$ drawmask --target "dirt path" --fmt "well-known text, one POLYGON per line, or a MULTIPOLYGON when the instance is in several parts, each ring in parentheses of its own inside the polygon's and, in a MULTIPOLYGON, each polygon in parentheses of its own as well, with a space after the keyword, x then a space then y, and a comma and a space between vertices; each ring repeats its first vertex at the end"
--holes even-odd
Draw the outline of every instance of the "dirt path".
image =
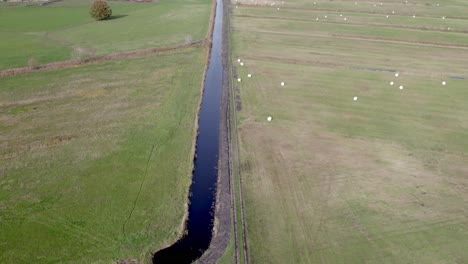
MULTIPOLYGON (((233 146, 236 158, 238 162, 237 167, 237 174, 238 186, 239 202, 238 206, 240 207, 241 219, 240 218, 241 223, 242 239, 242 245, 237 240, 236 249, 242 246, 243 250, 244 254, 244 263, 247 264, 249 263, 249 252, 248 248, 247 229, 246 225, 244 203, 242 189, 242 175, 240 167, 240 156, 239 137, 237 131, 237 109, 233 109, 233 117, 231 123, 233 124, 234 134, 236 138, 236 142, 235 146, 233 146)), ((232 28, 227 29, 231 30, 232 28)), ((232 66, 232 61, 231 64, 232 66)), ((237 199, 236 202, 237 204, 237 199)))

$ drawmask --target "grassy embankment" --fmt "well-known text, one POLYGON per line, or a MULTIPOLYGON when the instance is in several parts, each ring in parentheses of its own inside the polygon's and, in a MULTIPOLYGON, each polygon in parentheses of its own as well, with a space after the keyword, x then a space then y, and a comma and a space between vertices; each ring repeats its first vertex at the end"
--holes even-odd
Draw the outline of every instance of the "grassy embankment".
POLYGON ((467 91, 468 53, 468 5, 460 1, 427 1, 411 4, 383 2, 382 6, 362 2, 326 1, 299 1, 288 1, 279 7, 233 7, 233 57, 242 59, 244 66, 234 63, 242 82, 238 83, 242 108, 239 113, 241 146, 241 166, 247 222, 250 260, 255 263, 467 263, 468 231, 468 181, 468 95, 467 91), (274 117, 270 123, 265 119, 269 116, 274 117), (401 74, 396 78, 393 71, 401 74))

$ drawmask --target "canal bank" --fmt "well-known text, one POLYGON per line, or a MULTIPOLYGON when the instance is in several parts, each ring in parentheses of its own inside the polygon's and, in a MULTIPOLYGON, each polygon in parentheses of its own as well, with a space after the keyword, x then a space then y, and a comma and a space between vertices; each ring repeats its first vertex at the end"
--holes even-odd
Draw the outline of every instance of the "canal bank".
POLYGON ((196 260, 202 263, 212 263, 223 254, 229 241, 230 231, 230 201, 228 140, 227 123, 228 81, 225 72, 226 58, 225 54, 227 50, 223 47, 226 42, 222 40, 225 38, 224 17, 225 8, 222 0, 216 0, 216 10, 212 29, 211 48, 205 77, 201 103, 198 118, 198 132, 196 140, 196 145, 193 174, 188 199, 188 215, 185 222, 185 229, 181 238, 174 244, 157 252, 153 256, 153 263, 191 263, 196 260))

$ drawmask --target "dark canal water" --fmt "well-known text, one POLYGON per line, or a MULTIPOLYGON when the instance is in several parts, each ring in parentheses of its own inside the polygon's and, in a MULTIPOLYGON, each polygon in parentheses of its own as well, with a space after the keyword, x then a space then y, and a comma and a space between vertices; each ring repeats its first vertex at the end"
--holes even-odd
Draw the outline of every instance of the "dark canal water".
POLYGON ((153 255, 153 263, 169 263, 173 264, 186 263, 191 263, 200 257, 208 247, 212 238, 215 198, 217 178, 220 110, 223 70, 221 49, 222 47, 223 0, 217 0, 217 4, 214 24, 212 48, 210 54, 210 59, 205 78, 204 90, 201 107, 199 115, 199 132, 196 145, 196 158, 194 161, 194 169, 189 199, 188 218, 186 229, 187 234, 170 247, 160 250, 153 255))

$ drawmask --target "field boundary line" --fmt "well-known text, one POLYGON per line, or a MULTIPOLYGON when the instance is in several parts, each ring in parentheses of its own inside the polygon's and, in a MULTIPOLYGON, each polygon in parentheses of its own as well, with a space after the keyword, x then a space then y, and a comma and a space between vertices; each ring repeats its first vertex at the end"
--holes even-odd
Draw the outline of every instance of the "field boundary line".
MULTIPOLYGON (((233 109, 233 113, 231 123, 233 123, 233 133, 236 141, 234 149, 235 153, 236 151, 234 158, 236 158, 238 163, 236 168, 238 185, 239 203, 241 219, 242 235, 242 245, 244 253, 244 263, 247 264, 249 263, 249 258, 246 226, 244 205, 242 189, 242 178, 240 166, 240 155, 239 138, 237 120, 237 109, 233 109)), ((230 64, 230 76, 234 77, 232 58, 232 51, 230 48, 229 52, 230 64)), ((230 39, 233 27, 229 24, 229 41, 230 39)), ((228 11, 229 21, 231 20, 232 10, 228 11)), ((233 79, 231 78, 231 89, 234 89, 235 85, 233 83, 233 79)), ((232 4, 229 6, 232 7, 232 4)))
POLYGON ((109 61, 116 60, 134 58, 141 57, 147 55, 189 49, 195 47, 202 47, 207 45, 210 43, 209 39, 205 39, 185 44, 168 47, 153 48, 149 49, 117 53, 107 55, 88 59, 80 60, 68 60, 64 61, 56 62, 40 65, 34 69, 29 67, 15 68, 10 69, 0 70, 0 77, 12 76, 34 72, 50 70, 54 70, 68 68, 85 65, 109 61))
MULTIPOLYGON (((234 256, 236 264, 241 264, 240 256, 238 230, 238 216, 236 184, 236 180, 235 163, 233 159, 236 159, 239 163, 238 156, 238 148, 235 147, 238 146, 237 137, 237 125, 235 122, 236 118, 235 95, 233 79, 232 61, 231 38, 231 9, 229 4, 226 21, 228 21, 226 28, 227 40, 227 55, 228 53, 227 63, 229 78, 229 91, 230 89, 229 106, 230 116, 229 123, 230 135, 231 173, 231 187, 233 223, 234 241, 234 248, 235 252, 234 256)), ((239 165, 237 163, 237 170, 239 165)))
POLYGON ((422 27, 407 26, 399 25, 374 24, 358 23, 351 22, 349 23, 344 23, 337 21, 329 21, 321 20, 320 19, 318 23, 315 19, 296 18, 274 17, 264 17, 252 15, 236 15, 236 17, 252 18, 257 19, 265 19, 278 20, 291 21, 312 22, 316 23, 329 24, 334 24, 352 26, 368 26, 384 28, 400 29, 420 31, 427 32, 438 32, 451 33, 468 34, 468 30, 461 30, 453 29, 449 30, 442 28, 430 28, 422 26, 422 27))
POLYGON ((270 34, 286 35, 299 36, 309 37, 326 38, 333 38, 355 40, 363 40, 375 42, 379 42, 401 44, 417 46, 423 46, 443 48, 464 49, 468 50, 468 46, 458 45, 454 45, 439 43, 420 42, 412 41, 406 41, 394 39, 379 38, 371 37, 363 37, 344 35, 332 34, 328 35, 320 34, 301 34, 297 32, 271 31, 273 30, 253 30, 245 28, 239 27, 235 29, 238 30, 252 32, 270 34))
POLYGON ((231 204, 232 202, 231 210, 233 217, 234 249, 235 253, 234 256, 234 260, 236 264, 240 264, 240 254, 239 247, 238 228, 237 205, 236 186, 235 179, 236 181, 235 164, 234 160, 235 156, 234 153, 237 149, 232 145, 236 144, 237 147, 237 140, 232 138, 237 138, 237 125, 233 123, 236 118, 235 96, 234 89, 232 65, 231 35, 231 14, 230 1, 226 1, 229 3, 226 7, 226 26, 225 28, 227 37, 226 38, 227 63, 228 71, 229 99, 228 109, 229 113, 229 117, 228 128, 229 128, 230 162, 231 180, 230 178, 231 192, 231 204), (235 140, 235 144, 233 140, 235 140))
MULTIPOLYGON (((389 13, 379 12, 369 12, 359 11, 347 10, 339 9, 341 10, 325 9, 321 9, 304 7, 294 6, 281 6, 281 9, 290 10, 312 11, 323 12, 323 11, 328 12, 333 12, 340 13, 338 12, 347 13, 357 14, 378 15, 386 15, 389 13)), ((253 5, 249 4, 240 4, 240 3, 236 5, 243 7, 258 8, 262 8, 266 9, 270 6, 253 5)), ((446 17, 446 19, 463 20, 468 20, 468 18, 464 17, 452 16, 454 17, 446 17)), ((418 17, 429 18, 439 19, 440 17, 425 15, 418 15, 418 17)), ((405 15, 399 14, 392 14, 392 16, 399 17, 405 17, 413 15, 409 13, 405 15)))

